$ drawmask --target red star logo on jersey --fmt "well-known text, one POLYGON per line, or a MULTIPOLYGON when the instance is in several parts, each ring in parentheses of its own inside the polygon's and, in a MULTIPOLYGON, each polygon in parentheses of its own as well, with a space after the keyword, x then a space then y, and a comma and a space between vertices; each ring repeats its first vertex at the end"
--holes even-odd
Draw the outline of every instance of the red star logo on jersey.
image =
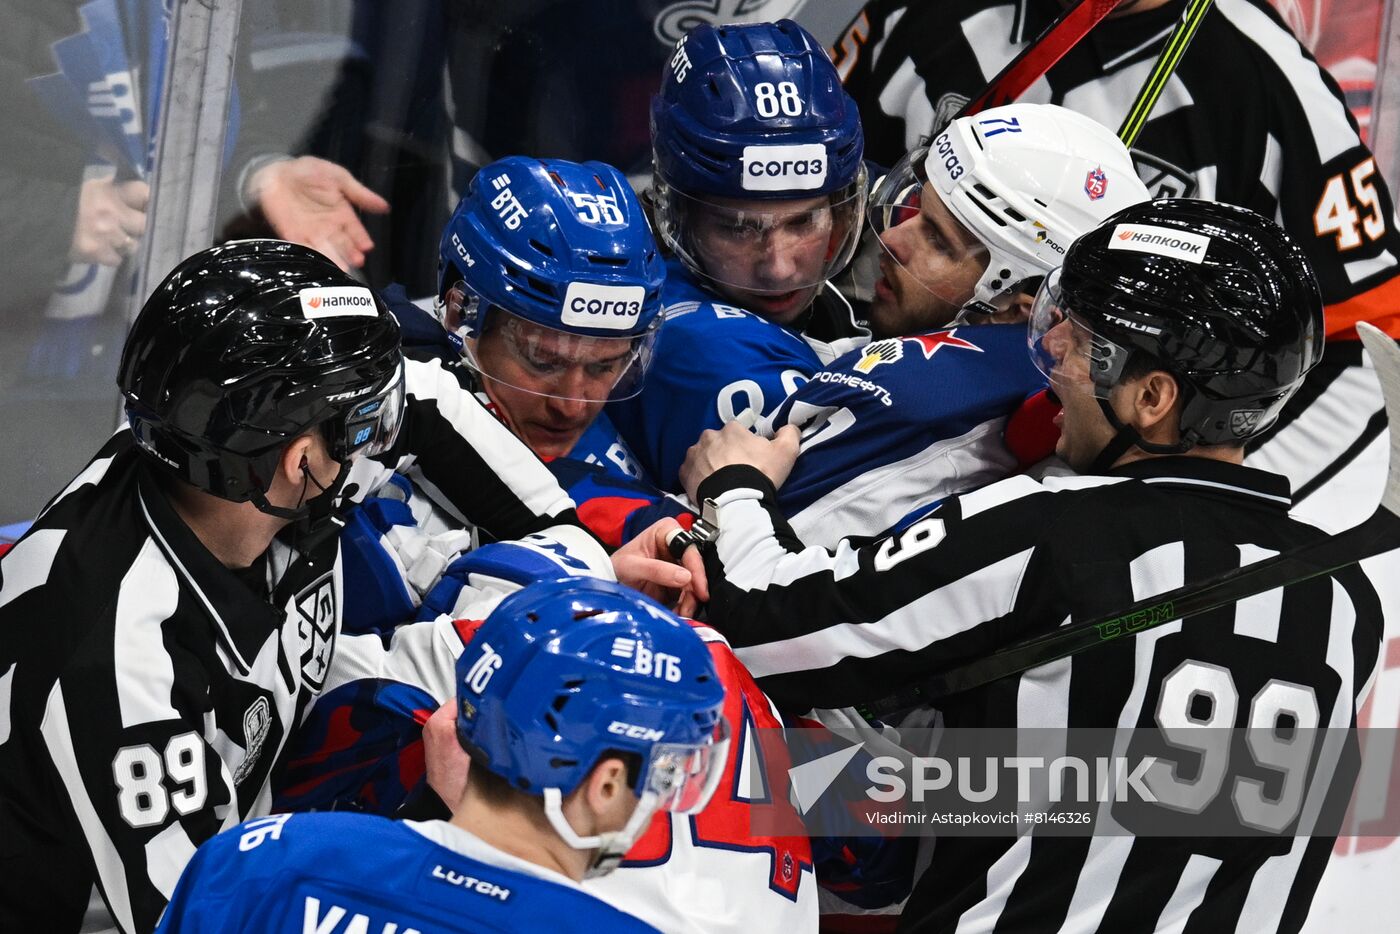
POLYGON ((915 342, 919 345, 926 359, 930 359, 939 348, 946 346, 982 352, 980 347, 964 339, 955 336, 956 329, 903 338, 903 340, 915 342))

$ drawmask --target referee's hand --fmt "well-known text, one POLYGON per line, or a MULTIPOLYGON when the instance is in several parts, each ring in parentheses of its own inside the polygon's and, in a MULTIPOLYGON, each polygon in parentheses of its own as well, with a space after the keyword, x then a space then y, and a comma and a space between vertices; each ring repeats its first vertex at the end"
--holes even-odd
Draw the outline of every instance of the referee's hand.
POLYGON ((680 616, 691 617, 709 596, 703 561, 697 548, 687 546, 677 562, 668 545, 669 536, 682 527, 674 518, 663 518, 612 554, 613 565, 619 582, 631 587, 671 608, 680 616))
POLYGON ((680 470, 680 480, 692 503, 699 503, 698 488, 703 481, 722 467, 737 464, 747 464, 756 467, 771 480, 775 488, 780 488, 790 473, 800 450, 801 433, 795 425, 785 425, 770 440, 755 434, 738 421, 727 423, 720 431, 707 430, 702 433, 696 444, 690 447, 680 470))

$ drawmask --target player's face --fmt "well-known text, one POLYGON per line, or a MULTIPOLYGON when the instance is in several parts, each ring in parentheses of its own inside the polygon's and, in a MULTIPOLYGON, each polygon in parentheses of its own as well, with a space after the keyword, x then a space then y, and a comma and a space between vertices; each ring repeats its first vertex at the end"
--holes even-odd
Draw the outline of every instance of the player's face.
POLYGON ((947 326, 972 297, 977 283, 986 268, 987 252, 978 240, 952 216, 934 190, 925 185, 917 213, 911 212, 907 218, 879 235, 884 250, 880 256, 881 275, 876 283, 869 315, 873 336, 879 338, 910 335, 947 326))
POLYGON ((826 196, 776 202, 717 199, 694 212, 691 234, 700 262, 726 300, 781 324, 790 324, 808 308, 821 285, 835 234, 833 211, 826 196))
POLYGON ((633 360, 627 341, 601 340, 586 342, 516 318, 488 327, 475 347, 485 390, 510 429, 539 457, 566 456, 602 409, 621 372, 633 360))
POLYGON ((1054 367, 1050 374, 1051 387, 1061 401, 1062 411, 1054 420, 1060 431, 1055 453, 1078 472, 1088 470, 1113 437, 1114 431, 1101 409, 1090 374, 1090 333, 1067 318, 1047 332, 1044 338, 1044 347, 1054 360, 1054 367))

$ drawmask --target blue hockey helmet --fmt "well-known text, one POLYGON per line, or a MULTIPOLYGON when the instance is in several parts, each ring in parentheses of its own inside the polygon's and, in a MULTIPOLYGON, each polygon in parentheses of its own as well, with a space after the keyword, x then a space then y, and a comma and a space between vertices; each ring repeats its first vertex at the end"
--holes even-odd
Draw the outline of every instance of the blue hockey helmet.
POLYGON ((862 132, 856 103, 842 90, 840 76, 821 45, 795 21, 783 20, 773 23, 697 27, 680 40, 664 72, 662 87, 651 103, 656 216, 660 237, 697 275, 736 287, 751 288, 751 283, 725 281, 725 263, 707 256, 694 228, 701 217, 711 219, 712 226, 746 236, 755 246, 775 232, 788 235, 796 228, 783 202, 801 201, 805 233, 821 234, 821 258, 819 282, 847 263, 858 239, 866 187, 862 132), (825 208, 823 215, 808 219, 813 205, 825 208))
POLYGON ((591 578, 569 578, 532 584, 502 601, 487 618, 457 661, 458 737, 476 767, 487 769, 526 793, 543 797, 547 817, 559 835, 576 848, 601 850, 594 872, 613 869, 658 809, 692 815, 705 807, 721 775, 728 752, 728 726, 722 715, 724 690, 708 650, 697 633, 657 603, 620 584, 591 578), (613 755, 634 759, 639 766, 632 784, 639 805, 623 830, 580 838, 562 813, 562 798, 577 789, 600 759, 613 755))
POLYGON ((595 402, 634 395, 640 388, 659 324, 664 266, 639 199, 619 170, 599 162, 580 163, 515 156, 489 164, 478 172, 445 228, 440 241, 438 297, 443 324, 463 339, 465 358, 483 375, 531 393, 595 402), (503 348, 520 366, 496 363, 480 354, 479 340, 492 328, 500 328, 503 348))

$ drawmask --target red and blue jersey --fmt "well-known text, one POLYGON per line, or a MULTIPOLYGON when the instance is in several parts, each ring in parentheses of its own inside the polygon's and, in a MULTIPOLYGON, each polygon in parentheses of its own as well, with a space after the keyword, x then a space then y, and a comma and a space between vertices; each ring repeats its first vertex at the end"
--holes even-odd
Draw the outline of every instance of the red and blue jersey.
POLYGON ((756 417, 767 414, 822 365, 817 353, 801 335, 751 312, 716 300, 677 260, 667 263, 667 277, 663 287, 664 319, 642 391, 633 398, 610 403, 606 410, 642 465, 662 490, 679 491, 679 469, 688 449, 705 429, 717 429, 751 410, 756 417))
POLYGON ((1028 356, 1024 324, 971 325, 876 341, 822 369, 783 402, 758 428, 768 434, 790 423, 803 429, 802 449, 793 470, 779 492, 779 505, 804 543, 831 545, 844 536, 880 536, 916 507, 1004 478, 1053 452, 1054 431, 1045 432, 1031 443, 1009 444, 1003 433, 1010 417, 1047 386, 1028 356))

